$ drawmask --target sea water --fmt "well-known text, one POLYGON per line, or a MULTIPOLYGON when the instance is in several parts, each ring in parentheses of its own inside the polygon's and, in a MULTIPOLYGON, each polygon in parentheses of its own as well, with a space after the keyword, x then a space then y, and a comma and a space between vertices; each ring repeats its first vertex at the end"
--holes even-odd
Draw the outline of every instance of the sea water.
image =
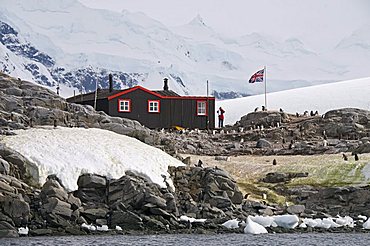
POLYGON ((261 245, 265 246, 276 245, 299 245, 303 246, 312 245, 318 245, 322 246, 331 245, 342 246, 357 245, 368 245, 370 238, 370 233, 290 233, 283 234, 266 234, 262 235, 240 234, 195 235, 193 234, 149 235, 139 236, 126 235, 106 236, 70 236, 48 237, 29 237, 6 239, 0 239, 0 245, 4 246, 9 245, 15 246, 16 245, 28 246, 29 245, 34 246, 39 245, 43 246, 58 245, 99 246, 124 245, 181 245, 185 246, 194 245, 208 245, 212 246, 231 245, 261 245))

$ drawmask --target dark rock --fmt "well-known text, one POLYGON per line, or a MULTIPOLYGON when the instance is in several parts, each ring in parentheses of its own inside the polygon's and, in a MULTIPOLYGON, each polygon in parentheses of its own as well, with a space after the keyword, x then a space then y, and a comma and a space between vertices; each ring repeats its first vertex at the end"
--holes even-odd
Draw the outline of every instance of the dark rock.
POLYGON ((129 211, 125 212, 121 211, 113 211, 111 217, 111 226, 114 227, 118 225, 125 229, 139 230, 143 229, 143 222, 141 218, 137 215, 134 213, 129 211))
POLYGON ((69 203, 65 202, 62 201, 57 198, 53 197, 49 197, 51 198, 48 198, 45 204, 43 204, 43 212, 44 214, 48 214, 52 213, 53 214, 60 215, 68 219, 71 217, 72 213, 71 206, 69 203))
POLYGON ((96 222, 96 225, 102 226, 103 225, 107 225, 107 220, 105 219, 96 219, 95 224, 96 222))
POLYGON ((288 213, 293 214, 298 214, 298 215, 304 212, 305 210, 305 206, 303 205, 290 205, 292 206, 288 206, 287 211, 288 213))
POLYGON ((79 229, 81 228, 74 226, 69 226, 65 228, 65 230, 68 234, 73 235, 86 235, 87 233, 79 229))
POLYGON ((51 229, 31 229, 29 232, 30 235, 33 236, 49 236, 53 235, 53 230, 51 229))
POLYGON ((145 226, 146 228, 150 228, 152 230, 156 230, 154 231, 161 230, 165 230, 167 229, 165 225, 162 222, 151 217, 145 217, 145 222, 144 220, 145 226))
POLYGON ((14 228, 14 226, 9 223, 5 221, 0 221, 0 230, 16 230, 16 228, 14 228))
POLYGON ((105 219, 108 212, 108 210, 104 208, 93 208, 91 209, 87 209, 83 211, 81 211, 81 215, 85 217, 87 219, 95 223, 96 219, 105 219))
POLYGON ((272 146, 270 142, 265 139, 259 139, 256 144, 256 148, 271 148, 271 146, 272 146))
POLYGON ((267 183, 274 183, 287 182, 294 178, 298 178, 307 177, 308 175, 308 173, 279 173, 275 172, 273 173, 269 173, 260 181, 267 183))
POLYGON ((80 199, 76 197, 71 193, 69 195, 68 193, 68 198, 67 202, 71 205, 71 209, 74 210, 75 210, 81 207, 82 204, 81 203, 80 199))
POLYGON ((28 203, 19 199, 6 196, 3 203, 2 204, 3 210, 5 214, 11 217, 17 227, 23 226, 24 223, 27 223, 30 215, 30 208, 28 203))
POLYGON ((63 217, 53 213, 50 213, 45 215, 46 219, 48 225, 55 228, 64 228, 72 226, 71 222, 67 219, 63 217))
POLYGON ((165 199, 158 196, 156 196, 152 194, 149 194, 145 196, 145 201, 146 203, 150 203, 157 206, 161 208, 166 208, 166 201, 165 199))
POLYGON ((79 188, 78 190, 74 192, 74 196, 80 199, 82 201, 80 202, 89 203, 105 203, 106 199, 107 201, 106 188, 97 189, 95 188, 79 188))
POLYGON ((0 173, 5 174, 9 174, 10 170, 10 164, 5 160, 1 158, 0 159, 0 173))
POLYGON ((233 204, 241 204, 243 200, 243 195, 240 191, 236 190, 234 193, 234 194, 235 195, 230 198, 233 204))
POLYGON ((84 174, 80 176, 79 177, 77 183, 80 189, 81 188, 105 188, 106 186, 106 178, 98 175, 92 174, 84 174))
POLYGON ((0 238, 15 238, 19 237, 17 230, 14 230, 6 229, 4 230, 0 230, 0 238))
POLYGON ((68 197, 68 195, 67 193, 64 189, 59 183, 58 181, 49 179, 50 180, 46 181, 42 188, 40 196, 43 201, 46 201, 48 198, 53 197, 54 197, 62 201, 67 201, 68 197))
POLYGON ((15 189, 8 184, 2 181, 0 181, 0 191, 3 191, 13 193, 15 192, 15 189))
POLYGON ((218 208, 222 208, 220 209, 230 207, 232 203, 231 203, 230 199, 220 196, 215 196, 211 198, 210 198, 209 202, 211 206, 217 207, 218 208))
POLYGON ((169 213, 162 209, 161 208, 153 207, 154 208, 150 208, 149 210, 151 214, 157 215, 167 218, 171 217, 171 215, 169 213))

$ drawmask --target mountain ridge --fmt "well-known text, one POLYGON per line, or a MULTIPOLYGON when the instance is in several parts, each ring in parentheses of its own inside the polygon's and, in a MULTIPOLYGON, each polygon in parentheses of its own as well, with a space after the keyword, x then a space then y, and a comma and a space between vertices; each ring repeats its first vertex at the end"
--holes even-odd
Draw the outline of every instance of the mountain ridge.
MULTIPOLYGON (((13 1, 0 7, 0 20, 11 28, 16 33, 6 33, 11 29, 7 27, 1 29, 1 35, 13 35, 13 39, 3 39, 1 48, 4 54, 0 58, 0 68, 12 76, 28 79, 44 85, 54 86, 60 83, 83 92, 95 90, 95 82, 101 88, 106 88, 109 72, 114 75, 115 87, 121 89, 140 84, 150 89, 157 89, 161 87, 163 77, 169 77, 171 89, 181 94, 189 94, 202 95, 206 94, 206 80, 210 81, 211 91, 233 94, 256 94, 263 93, 263 88, 248 84, 247 80, 252 73, 265 64, 268 69, 268 80, 272 82, 268 90, 273 91, 288 89, 295 86, 294 80, 304 86, 337 81, 353 77, 358 66, 350 66, 355 62, 344 59, 337 61, 333 58, 335 54, 322 55, 306 47, 302 41, 294 37, 281 41, 256 33, 234 38, 225 37, 215 32, 209 27, 201 16, 197 16, 186 25, 180 28, 170 28, 142 13, 132 13, 126 10, 119 13, 104 10, 90 9, 74 0, 57 2, 37 1, 32 0, 23 5, 20 1, 13 1), (24 57, 19 60, 8 54, 24 57), (20 48, 21 52, 15 51, 14 47, 20 48), (24 50, 28 46, 28 53, 24 50)), ((365 61, 369 55, 365 54, 359 63, 365 61)), ((366 73, 365 69, 360 69, 362 74, 366 73)))

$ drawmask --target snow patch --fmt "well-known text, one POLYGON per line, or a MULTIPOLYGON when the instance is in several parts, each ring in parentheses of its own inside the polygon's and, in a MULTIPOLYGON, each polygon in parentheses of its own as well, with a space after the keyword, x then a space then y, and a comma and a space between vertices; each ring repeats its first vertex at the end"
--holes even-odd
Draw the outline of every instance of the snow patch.
MULTIPOLYGON (((359 79, 314 86, 276 92, 267 94, 267 104, 269 110, 278 110, 281 108, 286 112, 294 113, 298 111, 301 115, 304 111, 318 110, 321 115, 329 110, 341 108, 357 108, 370 110, 370 102, 369 98, 370 90, 370 77, 367 78, 359 79)), ((254 111, 255 108, 264 105, 264 94, 260 95, 252 96, 247 97, 221 101, 216 101, 216 108, 221 107, 226 111, 225 116, 225 124, 233 124, 243 116, 254 111)))
POLYGON ((15 131, 17 135, 5 137, 4 142, 6 146, 20 153, 30 161, 37 165, 39 173, 38 177, 34 177, 40 184, 44 183, 48 175, 55 174, 61 179, 65 187, 70 190, 77 190, 77 178, 84 172, 94 173, 114 178, 119 178, 124 175, 126 170, 132 170, 149 176, 152 181, 164 187, 166 186, 162 174, 169 178, 168 166, 181 166, 183 163, 160 150, 154 147, 145 144, 136 139, 105 130, 92 128, 90 129, 56 127, 58 128, 46 127, 15 131))

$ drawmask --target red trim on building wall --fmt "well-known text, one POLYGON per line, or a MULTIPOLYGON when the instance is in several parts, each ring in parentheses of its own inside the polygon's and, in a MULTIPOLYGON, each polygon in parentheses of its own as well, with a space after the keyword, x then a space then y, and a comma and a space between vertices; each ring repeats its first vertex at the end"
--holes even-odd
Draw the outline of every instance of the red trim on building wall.
POLYGON ((118 112, 127 113, 131 112, 131 99, 118 99, 118 112), (120 102, 122 101, 127 101, 129 102, 128 107, 128 111, 122 111, 120 107, 120 102))
POLYGON ((160 113, 160 100, 148 100, 148 105, 147 112, 150 113, 160 113), (157 102, 158 104, 158 111, 152 112, 149 111, 150 106, 150 102, 157 102))
MULTIPOLYGON (((113 95, 109 96, 108 99, 109 100, 113 99, 122 95, 123 95, 127 94, 136 90, 141 90, 148 93, 163 99, 183 99, 198 100, 198 99, 202 100, 207 100, 207 97, 198 96, 200 97, 194 96, 164 96, 140 86, 136 86, 131 88, 113 95)), ((215 98, 213 97, 208 97, 208 100, 215 100, 215 98)))
POLYGON ((208 116, 208 102, 205 100, 197 100, 196 103, 196 115, 199 116, 208 116), (205 114, 199 114, 198 111, 198 104, 201 102, 205 102, 205 114))

